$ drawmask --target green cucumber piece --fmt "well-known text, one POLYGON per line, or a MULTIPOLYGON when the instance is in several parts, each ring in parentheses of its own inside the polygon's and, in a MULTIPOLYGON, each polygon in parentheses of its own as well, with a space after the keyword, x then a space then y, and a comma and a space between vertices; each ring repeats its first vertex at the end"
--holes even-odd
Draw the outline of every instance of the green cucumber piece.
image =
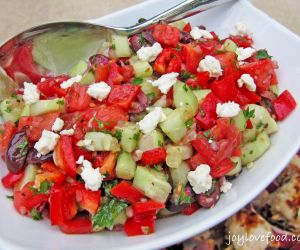
POLYGON ((150 168, 141 166, 137 166, 133 182, 133 186, 135 187, 144 193, 147 197, 156 201, 159 202, 165 203, 170 193, 172 188, 171 186, 164 175, 160 172, 150 168))
POLYGON ((118 215, 114 220, 114 225, 124 225, 127 219, 126 213, 124 209, 122 212, 118 214, 118 215))
POLYGON ((145 151, 160 147, 162 147, 164 143, 164 137, 162 133, 158 130, 157 129, 152 131, 151 132, 146 134, 142 134, 139 139, 138 145, 138 149, 142 151, 145 151))
POLYGON ((131 65, 133 66, 136 78, 137 77, 148 77, 152 76, 153 71, 152 67, 148 62, 144 61, 135 61, 137 62, 132 62, 131 65))
POLYGON ((148 80, 152 80, 152 79, 148 77, 149 78, 144 78, 142 83, 141 84, 141 90, 145 93, 143 94, 147 95, 150 100, 157 99, 160 94, 160 92, 158 88, 153 86, 149 81, 148 83, 148 80))
POLYGON ((235 52, 238 47, 237 44, 230 39, 226 39, 223 45, 224 50, 226 51, 230 51, 235 52))
POLYGON ((127 36, 113 35, 112 36, 112 45, 115 51, 116 57, 120 58, 123 57, 130 57, 132 53, 131 52, 130 46, 128 41, 128 37, 127 36))
POLYGON ((64 98, 55 98, 57 99, 45 100, 40 100, 30 105, 30 115, 32 116, 36 116, 44 114, 51 112, 56 112, 54 111, 63 112, 65 111, 65 102, 64 98))
POLYGON ((80 82, 81 85, 88 85, 95 82, 95 80, 94 73, 90 71, 91 72, 88 72, 84 75, 83 76, 80 82))
POLYGON ((267 109, 262 106, 254 104, 250 104, 246 106, 245 109, 249 108, 250 111, 254 109, 255 110, 254 115, 255 116, 250 118, 250 119, 254 128, 259 129, 257 128, 263 127, 264 131, 266 131, 267 134, 271 134, 277 131, 278 129, 277 123, 276 122, 271 116, 267 109))
POLYGON ((177 108, 182 108, 185 112, 185 119, 189 119, 193 117, 197 113, 199 104, 197 98, 192 91, 185 83, 178 81, 174 84, 173 105, 177 108))
POLYGON ((82 74, 86 71, 88 64, 86 61, 82 60, 80 60, 71 70, 69 74, 72 77, 74 77, 78 75, 84 75, 82 74))
POLYGON ((167 154, 166 161, 167 166, 168 166, 171 168, 178 168, 179 166, 182 162, 184 160, 191 158, 193 154, 193 150, 191 146, 184 145, 178 146, 169 145, 166 150, 167 154))
POLYGON ((275 85, 270 85, 270 89, 276 97, 277 96, 279 95, 279 89, 277 84, 275 85))
POLYGON ((183 30, 183 29, 186 25, 187 24, 186 21, 185 21, 181 19, 181 20, 176 21, 172 23, 170 23, 170 27, 171 26, 178 28, 179 30, 183 30))
POLYGON ((118 157, 118 158, 116 166, 116 173, 117 177, 123 179, 127 180, 131 180, 134 176, 136 167, 136 162, 135 162, 130 154, 126 152, 122 152, 118 157))
POLYGON ((177 187, 180 182, 184 187, 186 185, 188 181, 187 176, 190 169, 187 163, 183 161, 179 166, 178 168, 174 168, 170 169, 170 173, 171 175, 173 188, 177 187))
POLYGON ((242 110, 241 110, 238 115, 232 118, 233 120, 234 125, 241 131, 244 131, 246 128, 247 122, 244 115, 242 110))
POLYGON ((241 159, 240 157, 232 157, 230 158, 233 163, 235 166, 231 171, 226 174, 226 176, 234 176, 241 172, 242 168, 241 159))
POLYGON ((20 118, 22 111, 24 107, 24 103, 21 97, 16 95, 9 98, 3 100, 0 104, 0 109, 4 122, 10 121, 15 122, 20 118))
POLYGON ((18 184, 16 185, 16 189, 19 190, 21 190, 27 183, 35 180, 35 175, 36 177, 38 167, 36 165, 30 164, 28 165, 27 165, 24 171, 24 174, 22 178, 18 184))
POLYGON ((179 108, 173 111, 167 118, 164 122, 160 123, 160 126, 162 130, 174 143, 178 143, 184 136, 186 134, 187 130, 185 123, 185 111, 179 108))
POLYGON ((200 90, 193 90, 193 92, 196 97, 198 101, 199 102, 203 101, 205 98, 211 91, 210 89, 204 89, 200 90))
POLYGON ((243 143, 245 143, 249 142, 254 141, 257 136, 261 131, 262 133, 262 129, 257 130, 254 128, 250 128, 252 129, 245 129, 242 134, 242 139, 243 143))
POLYGON ((90 149, 94 149, 91 151, 111 151, 115 152, 120 151, 120 147, 118 143, 118 140, 114 137, 112 135, 100 132, 87 132, 85 135, 85 139, 91 140, 92 142, 90 146, 89 145, 90 149))
POLYGON ((245 165, 249 163, 254 161, 263 155, 270 146, 271 144, 268 134, 265 132, 261 132, 257 137, 255 141, 251 142, 248 143, 242 146, 242 165, 245 165))
POLYGON ((134 151, 134 150, 137 146, 137 144, 139 137, 139 130, 138 126, 134 125, 128 125, 130 126, 123 127, 119 127, 116 129, 121 131, 121 137, 120 144, 123 150, 130 153, 134 151))
POLYGON ((30 104, 25 104, 25 105, 22 111, 20 116, 22 117, 25 116, 30 116, 30 104))

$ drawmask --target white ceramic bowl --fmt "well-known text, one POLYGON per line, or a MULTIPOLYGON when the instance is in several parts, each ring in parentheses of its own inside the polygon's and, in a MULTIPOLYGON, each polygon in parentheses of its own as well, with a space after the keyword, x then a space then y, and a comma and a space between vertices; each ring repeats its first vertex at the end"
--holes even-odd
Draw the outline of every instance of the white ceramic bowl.
MULTIPOLYGON (((272 146, 264 156, 255 163, 255 167, 248 171, 243 171, 242 175, 234 181, 232 190, 221 198, 216 207, 208 210, 202 209, 189 217, 180 215, 157 221, 156 231, 153 235, 127 238, 124 233, 107 232, 88 235, 64 235, 55 227, 51 227, 48 220, 37 222, 25 217, 21 216, 15 211, 11 202, 5 199, 5 195, 10 192, 0 187, 1 206, 0 215, 0 249, 40 249, 73 249, 120 249, 127 250, 158 249, 186 239, 211 227, 222 221, 237 211, 258 195, 282 170, 300 146, 299 124, 300 120, 300 108, 298 107, 279 127, 279 132, 272 136, 272 146)), ((299 103, 300 97, 300 66, 299 62, 300 50, 300 39, 295 35, 260 11, 256 9, 246 0, 242 0, 220 7, 201 14, 190 19, 193 25, 203 24, 210 30, 214 30, 223 37, 230 32, 236 22, 241 20, 248 24, 254 35, 255 47, 260 48, 268 48, 269 52, 279 62, 280 68, 278 72, 281 90, 289 89, 299 103)), ((141 17, 150 17, 154 14, 166 9, 176 2, 180 2, 181 0, 152 0, 93 21, 98 23, 118 25, 122 26, 133 24, 141 17)), ((3 176, 6 172, 3 162, 1 162, 0 175, 3 176)))

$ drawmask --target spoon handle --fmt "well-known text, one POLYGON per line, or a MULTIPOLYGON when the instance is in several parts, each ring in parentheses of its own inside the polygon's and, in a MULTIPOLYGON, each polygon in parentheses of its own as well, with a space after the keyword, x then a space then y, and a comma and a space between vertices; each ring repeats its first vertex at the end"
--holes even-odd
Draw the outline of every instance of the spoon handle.
POLYGON ((130 35, 136 33, 137 33, 146 28, 157 22, 162 21, 169 23, 176 21, 183 18, 189 17, 211 8, 224 4, 234 0, 187 0, 153 17, 142 23, 127 27, 122 28, 120 27, 112 27, 120 32, 125 33, 130 35))

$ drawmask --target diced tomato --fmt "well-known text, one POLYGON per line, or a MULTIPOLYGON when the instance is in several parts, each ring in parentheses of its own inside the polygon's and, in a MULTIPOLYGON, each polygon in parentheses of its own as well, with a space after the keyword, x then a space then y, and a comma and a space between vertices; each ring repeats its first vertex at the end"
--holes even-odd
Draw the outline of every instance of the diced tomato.
POLYGON ((145 235, 150 234, 154 232, 155 222, 155 220, 153 220, 138 222, 134 221, 132 218, 128 218, 124 226, 124 230, 127 235, 130 236, 145 235))
POLYGON ((75 161, 74 152, 72 146, 72 137, 65 135, 61 135, 59 140, 56 146, 54 152, 55 150, 56 161, 57 165, 69 175, 70 177, 75 179, 77 174, 76 159, 75 161))
POLYGON ((122 181, 117 185, 112 188, 110 192, 111 194, 119 199, 125 200, 130 202, 132 203, 140 201, 140 199, 144 197, 143 193, 142 193, 134 187, 129 183, 125 181, 122 181))
POLYGON ((151 210, 146 212, 140 213, 134 213, 133 218, 135 222, 140 222, 147 221, 156 220, 156 215, 157 211, 155 210, 151 210))
POLYGON ((24 215, 30 213, 33 208, 37 208, 48 201, 48 197, 46 194, 42 194, 40 193, 36 194, 31 188, 33 186, 33 182, 30 182, 24 186, 20 191, 15 191, 14 194, 14 205, 16 209, 19 213, 24 215))
POLYGON ((219 178, 223 176, 227 173, 231 171, 234 167, 233 162, 228 158, 226 159, 225 159, 217 165, 215 166, 211 166, 211 170, 210 175, 214 178, 219 178))
MULTIPOLYGON (((225 77, 229 75, 233 76, 232 75, 232 73, 236 73, 238 69, 237 62, 237 58, 236 53, 232 52, 226 52, 224 53, 218 54, 214 57, 220 62, 223 72, 223 76, 225 77)), ((238 80, 239 76, 240 75, 234 74, 235 78, 235 82, 238 80)))
POLYGON ((156 72, 162 75, 168 73, 176 72, 179 73, 181 72, 181 67, 182 61, 180 53, 176 50, 171 48, 166 48, 168 49, 164 49, 161 54, 157 57, 154 63, 153 67, 156 72))
POLYGON ((18 130, 20 130, 25 126, 29 126, 28 135, 29 140, 32 141, 38 141, 40 138, 42 134, 43 130, 49 130, 51 131, 52 126, 55 121, 59 116, 59 112, 55 112, 51 113, 48 113, 43 115, 35 116, 25 116, 20 118, 18 126, 18 130))
MULTIPOLYGON (((251 37, 247 36, 232 36, 232 35, 228 38, 231 40, 235 43, 240 47, 245 47, 243 48, 250 47, 251 47, 253 43, 253 41, 251 37)), ((225 38, 224 40, 226 40, 225 38)))
POLYGON ((253 91, 249 91, 244 85, 243 87, 238 89, 238 92, 236 98, 236 102, 241 105, 239 106, 244 106, 248 104, 252 104, 259 103, 261 99, 261 96, 260 96, 254 92, 253 91))
POLYGON ((192 158, 191 158, 187 161, 191 169, 191 170, 195 170, 197 167, 198 166, 201 164, 206 164, 206 161, 202 155, 203 154, 197 153, 193 155, 192 158))
POLYGON ((64 233, 67 234, 83 234, 92 233, 92 223, 90 218, 88 217, 80 217, 78 216, 71 220, 67 221, 64 222, 59 225, 60 230, 64 233))
POLYGON ((98 209, 101 202, 101 191, 95 191, 87 190, 83 187, 82 189, 77 191, 76 198, 77 196, 77 202, 79 202, 81 209, 88 211, 91 215, 95 215, 98 209))
POLYGON ((75 83, 67 90, 66 101, 67 111, 69 112, 80 111, 84 110, 89 107, 90 101, 91 103, 91 98, 87 93, 88 86, 80 85, 79 83, 75 83))
POLYGON ((191 25, 192 24, 188 23, 184 26, 183 31, 190 33, 191 29, 192 31, 191 25))
POLYGON ((214 81, 211 85, 211 89, 214 95, 223 102, 233 101, 236 100, 238 92, 238 90, 236 84, 236 77, 232 74, 214 81))
POLYGON ((192 202, 194 203, 189 204, 189 206, 183 209, 182 213, 185 215, 187 215, 187 216, 191 215, 196 212, 196 211, 200 209, 200 207, 197 202, 192 202))
POLYGON ((16 80, 17 80, 17 77, 18 73, 22 73, 26 75, 33 83, 37 83, 43 76, 39 73, 38 69, 34 63, 33 57, 32 54, 32 48, 28 45, 24 45, 15 49, 13 58, 11 62, 8 66, 4 68, 8 75, 12 78, 16 80))
POLYGON ((115 177, 115 169, 117 157, 117 153, 113 152, 110 152, 107 157, 105 157, 103 164, 100 169, 101 174, 107 175, 107 178, 111 178, 110 179, 115 177))
POLYGON ((1 179, 2 185, 6 188, 11 188, 22 178, 24 174, 23 172, 19 174, 15 174, 10 172, 8 174, 1 179))
POLYGON ((159 148, 155 148, 150 150, 144 151, 141 157, 140 162, 141 165, 152 165, 160 163, 164 161, 165 161, 166 157, 166 152, 165 148, 161 147, 159 148))
POLYGON ((133 66, 129 65, 125 65, 121 67, 121 73, 124 79, 124 82, 130 82, 131 80, 134 76, 134 70, 133 66))
POLYGON ((117 63, 113 62, 109 64, 109 74, 107 79, 107 83, 112 86, 113 85, 118 85, 122 83, 124 79, 123 75, 121 73, 121 68, 117 63))
POLYGON ((288 90, 286 90, 280 94, 273 102, 273 105, 277 120, 281 121, 285 119, 295 108, 297 105, 296 101, 288 90))
POLYGON ((201 51, 199 47, 194 46, 191 44, 183 44, 181 45, 182 53, 182 57, 184 62, 186 66, 187 71, 191 73, 196 73, 200 60, 202 57, 201 51))
POLYGON ((64 194, 62 208, 63 217, 64 221, 67 221, 72 219, 76 216, 78 209, 76 199, 76 194, 78 187, 76 182, 69 184, 64 187, 64 194))
POLYGON ((203 89, 207 89, 208 87, 208 83, 210 79, 210 75, 209 72, 204 71, 202 72, 197 72, 196 77, 198 85, 203 89))
POLYGON ((165 208, 165 204, 163 203, 158 202, 151 200, 149 200, 145 202, 139 202, 141 201, 132 204, 132 209, 133 207, 134 214, 139 214, 152 211, 157 211, 159 209, 165 208))
POLYGON ((192 145, 201 156, 201 157, 202 158, 198 157, 198 160, 204 160, 206 164, 208 164, 211 166, 216 164, 217 162, 217 157, 216 153, 211 147, 206 138, 202 137, 200 137, 192 141, 191 142, 192 145))
POLYGON ((269 90, 270 85, 275 84, 277 83, 277 79, 273 63, 270 59, 265 59, 263 60, 259 60, 255 62, 248 63, 241 66, 240 67, 242 72, 245 73, 250 74, 254 79, 255 83, 257 87, 257 91, 260 93, 269 90))
POLYGON ((203 102, 200 105, 200 110, 198 114, 196 116, 197 123, 199 127, 204 129, 206 130, 210 128, 216 124, 217 117, 216 110, 217 103, 220 102, 216 96, 212 93, 209 93, 205 98, 203 102))
POLYGON ((97 66, 95 70, 95 82, 99 82, 103 81, 106 82, 107 79, 109 75, 109 66, 108 64, 104 65, 101 64, 97 65, 97 66))
POLYGON ((117 85, 113 86, 110 93, 108 97, 108 104, 113 105, 119 106, 121 108, 125 110, 128 110, 131 106, 132 102, 135 100, 137 96, 140 91, 140 86, 138 86, 130 84, 123 84, 121 85, 117 85))
POLYGON ((219 42, 216 40, 210 39, 210 40, 203 42, 199 43, 199 45, 202 51, 204 57, 205 56, 211 54, 212 54, 219 42))
POLYGON ((38 82, 37 86, 42 95, 42 96, 47 97, 55 97, 53 96, 63 97, 65 96, 67 92, 66 90, 61 88, 60 85, 60 84, 69 79, 69 76, 65 75, 60 75, 62 76, 52 77, 48 77, 43 81, 38 82))
POLYGON ((175 47, 179 44, 180 38, 180 31, 178 28, 165 24, 156 24, 155 26, 154 24, 153 34, 152 34, 156 41, 160 43, 163 47, 175 47))
POLYGON ((49 210, 51 225, 60 225, 62 224, 64 220, 63 213, 64 191, 64 188, 60 185, 55 184, 51 187, 50 191, 49 206, 49 210))
POLYGON ((5 122, 0 128, 0 146, 1 156, 4 161, 5 159, 5 157, 8 146, 11 139, 15 132, 16 128, 15 124, 13 122, 9 121, 7 122, 5 122))

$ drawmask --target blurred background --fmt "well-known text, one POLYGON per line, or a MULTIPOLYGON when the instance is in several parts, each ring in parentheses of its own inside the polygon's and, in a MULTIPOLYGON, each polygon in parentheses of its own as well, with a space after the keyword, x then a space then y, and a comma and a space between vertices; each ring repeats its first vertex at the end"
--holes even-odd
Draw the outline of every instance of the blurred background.
MULTIPOLYGON (((23 30, 42 23, 61 20, 83 20, 96 18, 141 2, 143 0, 61 0, 0 0, 0 42, 5 40, 23 30)), ((293 31, 300 35, 300 17, 298 14, 300 7, 300 0, 252 0, 255 6, 256 6, 286 26, 293 31)))

